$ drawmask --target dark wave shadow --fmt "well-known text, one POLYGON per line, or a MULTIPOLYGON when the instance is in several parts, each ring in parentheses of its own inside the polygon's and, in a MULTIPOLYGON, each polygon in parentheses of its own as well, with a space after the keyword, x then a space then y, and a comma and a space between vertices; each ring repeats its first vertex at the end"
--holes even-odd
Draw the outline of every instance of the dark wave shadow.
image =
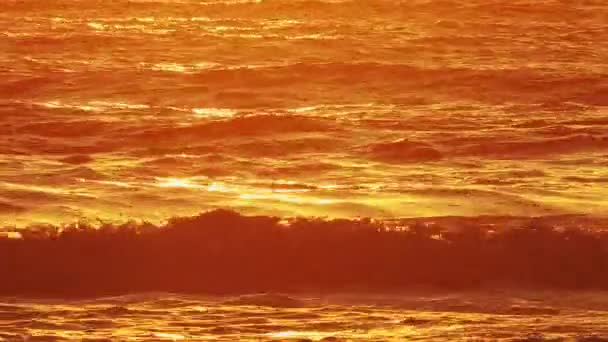
POLYGON ((22 238, 0 238, 0 295, 69 296, 92 296, 157 291, 220 294, 311 291, 332 292, 355 291, 398 291, 421 286, 444 289, 474 289, 500 287, 551 288, 556 289, 608 289, 608 233, 531 222, 516 228, 488 229, 486 224, 468 223, 460 229, 445 229, 440 226, 415 223, 407 227, 397 228, 369 219, 360 220, 301 218, 286 221, 279 218, 262 216, 250 217, 226 210, 215 210, 192 217, 174 218, 161 227, 145 223, 105 224, 96 228, 83 224, 64 227, 44 226, 21 231, 22 238))

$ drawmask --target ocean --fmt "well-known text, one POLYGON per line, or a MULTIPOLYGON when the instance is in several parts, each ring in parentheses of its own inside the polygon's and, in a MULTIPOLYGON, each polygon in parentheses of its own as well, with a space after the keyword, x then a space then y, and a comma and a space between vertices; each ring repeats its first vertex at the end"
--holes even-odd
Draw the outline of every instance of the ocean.
POLYGON ((605 185, 608 179, 607 128, 608 80, 607 7, 604 1, 305 1, 4 1, 0 15, 0 128, 0 212, 5 223, 22 226, 35 222, 55 223, 82 219, 125 220, 131 218, 160 221, 174 215, 191 215, 210 208, 229 207, 246 213, 338 217, 370 216, 378 218, 432 216, 603 214, 607 207, 605 185))
POLYGON ((607 302, 605 294, 545 293, 496 293, 487 294, 424 294, 393 296, 337 296, 329 298, 303 297, 299 301, 289 297, 274 295, 245 296, 234 298, 209 298, 161 293, 153 293, 116 297, 106 297, 93 300, 45 300, 12 302, 0 304, 1 326, 0 338, 9 341, 31 340, 38 341, 352 341, 580 341, 588 342, 605 341, 608 334, 607 302))
MULTIPOLYGON (((292 219, 296 217, 357 220, 364 218, 389 222, 399 231, 403 219, 458 228, 479 224, 491 232, 532 220, 548 221, 553 226, 601 231, 606 228, 608 169, 608 2, 601 0, 469 0, 63 0, 59 1, 7 0, 0 2, 0 225, 6 237, 19 238, 30 230, 132 223, 161 226, 174 219, 225 208, 247 215, 292 219)), ((80 301, 7 297, 0 302, 0 341, 37 336, 41 340, 97 338, 146 340, 263 339, 331 338, 391 340, 418 339, 442 340, 555 339, 608 334, 606 294, 583 291, 567 294, 578 299, 565 303, 562 294, 528 292, 512 295, 484 291, 472 293, 452 292, 417 297, 415 305, 409 305, 414 295, 386 295, 379 305, 370 294, 332 301, 343 293, 294 296, 295 307, 226 305, 227 297, 202 298, 161 292, 149 299, 147 293, 80 301), (513 307, 530 306, 559 309, 513 312, 513 307)))

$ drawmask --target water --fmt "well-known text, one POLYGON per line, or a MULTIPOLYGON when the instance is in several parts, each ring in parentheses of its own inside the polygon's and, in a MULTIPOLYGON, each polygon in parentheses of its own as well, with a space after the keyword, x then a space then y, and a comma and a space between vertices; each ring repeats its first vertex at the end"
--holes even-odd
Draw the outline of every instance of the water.
POLYGON ((70 1, 66 2, 6 1, 0 5, 0 74, 0 213, 5 224, 22 226, 35 222, 59 223, 83 218, 111 220, 144 219, 156 222, 175 215, 186 215, 217 207, 230 207, 246 213, 342 217, 362 216, 385 217, 507 215, 602 214, 607 207, 605 185, 608 173, 606 113, 608 59, 606 2, 600 1, 565 2, 561 1, 299 1, 70 1))
MULTIPOLYGON (((190 215, 214 208, 230 208, 249 215, 398 218, 449 216, 459 225, 463 216, 504 223, 511 217, 549 216, 558 226, 563 219, 591 228, 605 228, 608 163, 608 9, 607 1, 400 0, 168 0, 62 1, 8 0, 0 2, 0 227, 24 228, 39 223, 58 225, 84 220, 88 222, 142 220, 158 223, 175 216, 190 215)), ((299 298, 296 307, 242 306, 219 299, 160 294, 94 299, 88 301, 4 299, 0 305, 0 339, 15 340, 37 335, 43 340, 97 338, 148 340, 329 338, 393 340, 414 339, 447 340, 464 339, 547 340, 608 334, 605 295, 591 292, 507 294, 406 295, 371 299, 365 296, 299 298)))
POLYGON ((590 293, 586 295, 550 292, 533 294, 495 292, 483 294, 428 294, 420 293, 415 296, 369 296, 337 295, 330 297, 304 297, 297 299, 275 294, 229 298, 209 298, 158 293, 103 298, 92 300, 53 301, 29 300, 15 303, 5 299, 0 303, 0 316, 9 323, 1 323, 0 338, 14 339, 34 337, 42 341, 101 339, 144 341, 212 340, 217 341, 297 341, 393 341, 416 340, 449 341, 605 341, 599 337, 608 335, 606 294, 590 293))

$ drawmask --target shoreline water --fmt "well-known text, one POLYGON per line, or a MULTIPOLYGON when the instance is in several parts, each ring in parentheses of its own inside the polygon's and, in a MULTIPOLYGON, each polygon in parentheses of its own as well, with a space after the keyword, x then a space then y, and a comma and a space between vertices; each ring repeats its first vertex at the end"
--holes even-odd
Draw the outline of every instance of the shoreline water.
POLYGON ((519 341, 575 341, 579 342, 604 341, 608 338, 608 298, 605 293, 577 292, 481 293, 438 293, 428 292, 400 296, 388 295, 371 297, 347 295, 311 298, 273 294, 250 295, 231 297, 206 297, 165 293, 150 293, 79 300, 31 300, 20 298, 0 298, 0 316, 13 324, 1 326, 0 338, 17 341, 34 338, 57 341, 73 341, 85 339, 152 341, 200 340, 229 341, 397 341, 411 339, 442 341, 466 340, 519 341))

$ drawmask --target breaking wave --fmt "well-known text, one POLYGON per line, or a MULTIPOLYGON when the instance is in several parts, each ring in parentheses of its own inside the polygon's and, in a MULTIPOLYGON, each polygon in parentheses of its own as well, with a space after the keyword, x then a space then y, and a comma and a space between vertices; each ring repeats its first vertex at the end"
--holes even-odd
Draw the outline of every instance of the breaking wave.
MULTIPOLYGON (((313 291, 396 291, 420 286, 447 289, 472 289, 504 287, 575 289, 608 289, 608 233, 600 231, 592 232, 556 221, 538 219, 522 221, 515 227, 505 224, 504 228, 472 220, 456 228, 445 228, 439 224, 393 224, 366 219, 361 220, 301 218, 285 220, 266 216, 243 216, 233 211, 215 210, 192 217, 173 218, 161 226, 144 223, 106 224, 96 227, 85 224, 65 226, 33 226, 26 230, 6 232, 0 240, 0 278, 7 280, 0 283, 0 295, 78 296, 156 291, 222 294, 313 291)), ((301 305, 288 298, 266 297, 242 298, 240 302, 295 306, 301 305)), ((513 308, 518 314, 527 308, 513 308)))

